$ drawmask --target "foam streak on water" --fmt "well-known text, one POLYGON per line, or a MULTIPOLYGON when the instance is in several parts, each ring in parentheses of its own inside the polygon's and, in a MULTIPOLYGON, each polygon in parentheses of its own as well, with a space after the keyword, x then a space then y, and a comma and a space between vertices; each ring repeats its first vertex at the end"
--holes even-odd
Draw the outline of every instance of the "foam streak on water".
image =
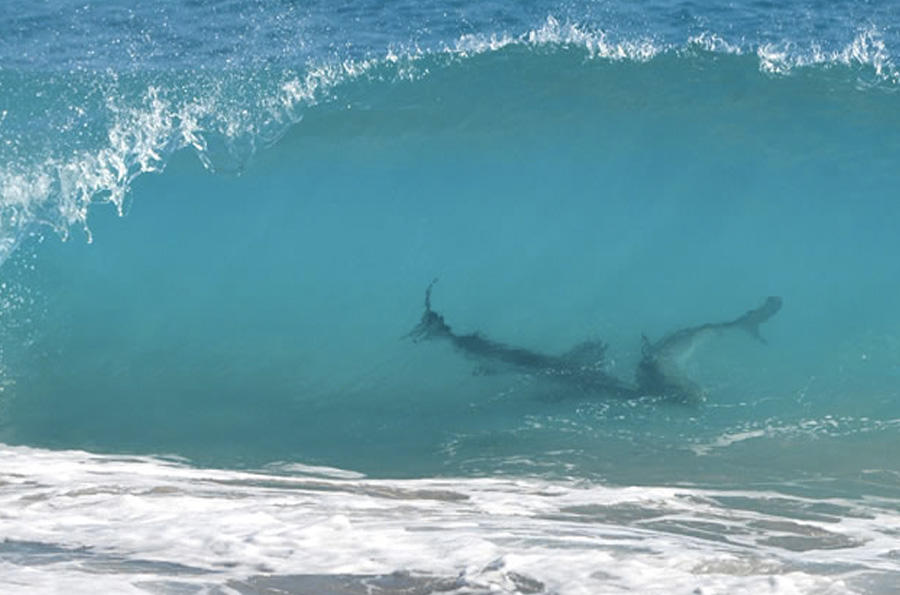
POLYGON ((644 593, 816 593, 885 592, 899 578, 896 528, 900 522, 900 502, 885 500, 808 499, 769 491, 696 489, 689 487, 610 487, 586 483, 548 483, 535 479, 475 479, 370 480, 334 469, 275 467, 263 473, 201 469, 166 460, 3 446, 0 455, 4 463, 0 477, 1 589, 5 594, 59 590, 67 592, 187 592, 218 587, 242 592, 277 585, 296 591, 343 585, 347 593, 363 592, 366 584, 378 586, 381 592, 424 592, 439 588, 449 592, 552 593, 594 593, 632 590, 644 593))

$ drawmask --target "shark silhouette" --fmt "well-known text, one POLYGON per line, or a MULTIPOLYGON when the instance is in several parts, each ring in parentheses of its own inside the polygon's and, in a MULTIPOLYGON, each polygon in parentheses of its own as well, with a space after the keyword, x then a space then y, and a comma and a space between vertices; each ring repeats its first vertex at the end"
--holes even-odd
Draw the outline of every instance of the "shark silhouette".
POLYGON ((739 329, 765 344, 758 328, 777 313, 782 305, 782 298, 774 296, 768 297, 762 305, 731 321, 705 324, 673 331, 655 343, 643 336, 642 357, 637 366, 634 383, 629 383, 606 372, 606 344, 600 341, 587 341, 577 345, 567 353, 557 356, 509 345, 488 339, 480 333, 456 334, 442 316, 431 308, 431 292, 438 279, 434 279, 427 288, 425 294, 425 310, 420 321, 407 336, 416 341, 439 339, 448 341, 459 351, 490 366, 500 366, 511 370, 549 377, 577 387, 582 390, 618 398, 636 398, 646 396, 657 396, 686 401, 697 401, 703 398, 703 389, 684 374, 683 365, 699 344, 723 332, 739 329))

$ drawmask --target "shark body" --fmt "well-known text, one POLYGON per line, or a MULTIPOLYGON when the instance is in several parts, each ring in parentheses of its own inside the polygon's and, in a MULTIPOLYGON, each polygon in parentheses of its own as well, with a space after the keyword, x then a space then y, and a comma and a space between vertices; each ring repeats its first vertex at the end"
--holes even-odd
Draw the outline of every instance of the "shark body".
POLYGON ((590 392, 618 398, 636 398, 644 396, 663 396, 678 400, 693 401, 702 397, 702 389, 681 372, 683 363, 701 342, 720 333, 740 328, 764 343, 758 327, 780 311, 782 300, 778 297, 770 297, 760 306, 731 321, 707 324, 681 329, 667 335, 654 344, 643 337, 642 358, 635 371, 635 383, 629 383, 606 372, 606 344, 599 341, 585 341, 563 355, 551 355, 524 348, 512 346, 489 339, 480 333, 458 334, 448 325, 443 316, 432 309, 431 295, 436 279, 427 287, 425 297, 425 310, 419 323, 408 335, 416 342, 424 340, 446 340, 461 353, 484 364, 551 378, 590 392))
POLYGON ((693 401, 702 399, 703 391, 701 387, 687 377, 682 371, 684 363, 694 352, 699 345, 724 332, 735 330, 742 330, 761 342, 766 343, 759 331, 759 326, 767 321, 781 309, 782 298, 770 295, 760 307, 750 310, 743 315, 731 321, 718 323, 710 323, 678 330, 671 333, 654 343, 650 342, 646 336, 642 337, 642 356, 635 373, 636 382, 644 394, 670 395, 684 400, 693 401))

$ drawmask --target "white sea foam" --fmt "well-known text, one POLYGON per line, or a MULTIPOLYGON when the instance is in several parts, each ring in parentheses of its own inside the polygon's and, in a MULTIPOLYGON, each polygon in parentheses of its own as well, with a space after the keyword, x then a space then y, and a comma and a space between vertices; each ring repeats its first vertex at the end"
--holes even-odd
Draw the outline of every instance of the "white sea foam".
MULTIPOLYGON (((207 167, 215 169, 207 146, 211 135, 216 135, 228 143, 245 144, 251 151, 274 140, 301 117, 297 106, 314 104, 334 86, 349 78, 361 76, 380 61, 370 60, 312 66, 301 75, 288 75, 271 83, 272 89, 258 88, 257 105, 251 109, 228 95, 232 91, 216 81, 201 83, 195 93, 185 96, 180 89, 166 89, 151 83, 137 98, 111 89, 102 108, 109 122, 105 143, 96 147, 31 156, 29 161, 0 163, 0 264, 7 258, 28 228, 35 224, 48 225, 65 238, 73 226, 82 226, 90 240, 88 218, 91 205, 110 202, 122 214, 132 182, 143 173, 162 172, 174 151, 192 147, 207 167)), ((65 147, 65 137, 56 142, 65 147)))
POLYGON ((730 429, 710 440, 698 440, 689 448, 699 455, 707 455, 717 449, 727 448, 741 442, 762 438, 775 438, 779 437, 794 438, 803 437, 813 439, 827 436, 831 438, 878 432, 891 432, 900 430, 900 419, 891 419, 879 420, 866 417, 840 416, 826 415, 820 418, 811 418, 801 419, 788 423, 778 419, 764 419, 748 422, 737 428, 730 429))
POLYGON ((571 22, 563 22, 550 15, 541 26, 518 35, 503 33, 463 35, 453 44, 445 45, 443 52, 453 55, 468 56, 501 50, 510 46, 528 46, 533 47, 562 46, 580 48, 587 52, 589 58, 617 61, 647 62, 663 54, 686 54, 698 49, 710 53, 737 55, 757 55, 761 72, 785 75, 797 70, 811 67, 854 66, 870 68, 876 80, 893 85, 900 83, 900 72, 896 67, 879 30, 873 26, 859 31, 852 41, 838 49, 826 50, 817 44, 805 45, 790 41, 752 45, 742 40, 730 40, 720 34, 708 31, 690 36, 683 46, 660 42, 648 37, 614 39, 612 35, 602 29, 571 22))
POLYGON ((739 55, 743 53, 742 49, 740 45, 731 43, 721 36, 714 33, 704 32, 700 34, 692 36, 688 39, 688 48, 698 48, 705 51, 727 54, 739 55))
POLYGON ((563 23, 551 15, 541 26, 518 35, 504 34, 471 34, 460 37, 454 44, 445 46, 444 52, 464 57, 498 50, 515 45, 536 47, 547 46, 570 46, 584 49, 590 58, 595 58, 620 61, 625 60, 646 62, 668 48, 647 38, 613 40, 603 29, 590 29, 575 23, 567 22, 563 23))
POLYGON ((888 500, 814 500, 771 492, 721 491, 683 487, 619 487, 528 479, 459 478, 404 480, 368 479, 327 469, 279 467, 279 474, 191 468, 174 462, 142 457, 108 456, 0 445, 0 533, 0 591, 5 593, 182 592, 192 589, 229 588, 242 593, 270 580, 309 591, 312 582, 342 581, 362 589, 366 583, 417 585, 424 593, 432 580, 447 592, 544 593, 574 594, 631 591, 646 593, 850 593, 859 585, 887 585, 900 578, 895 558, 899 502, 888 500))
POLYGON ((837 50, 824 50, 818 46, 800 48, 790 42, 762 44, 756 51, 762 71, 775 74, 787 74, 795 70, 817 66, 831 67, 836 65, 851 66, 861 66, 871 68, 877 80, 884 81, 893 84, 900 82, 900 72, 894 64, 878 29, 871 27, 862 31, 846 46, 837 50))

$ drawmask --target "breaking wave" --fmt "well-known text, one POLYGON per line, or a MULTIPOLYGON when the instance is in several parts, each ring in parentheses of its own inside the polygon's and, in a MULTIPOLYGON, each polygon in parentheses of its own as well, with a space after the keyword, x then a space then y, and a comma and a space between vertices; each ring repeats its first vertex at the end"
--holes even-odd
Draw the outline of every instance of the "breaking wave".
MULTIPOLYGON (((494 55, 512 75, 538 76, 528 65, 549 56, 559 58, 554 67, 578 72, 604 64, 623 63, 633 70, 649 68, 645 65, 664 59, 671 92, 677 94, 697 69, 723 69, 725 77, 776 76, 770 83, 771 93, 777 93, 779 76, 833 77, 850 92, 894 92, 900 76, 877 28, 864 29, 846 46, 829 50, 814 44, 733 42, 713 33, 696 34, 680 45, 656 41, 651 37, 622 39, 597 28, 548 17, 541 26, 521 33, 471 33, 428 49, 398 43, 379 55, 363 58, 308 60, 304 66, 276 65, 248 69, 118 73, 111 71, 72 70, 71 74, 42 74, 0 70, 0 86, 12 99, 0 114, 0 130, 5 140, 0 157, 0 262, 6 259, 23 236, 47 225, 65 237, 73 227, 84 229, 90 239, 89 212, 92 204, 110 203, 121 213, 126 210, 131 185, 142 174, 162 171, 174 153, 190 148, 209 170, 240 171, 259 149, 271 146, 312 109, 389 109, 397 105, 378 105, 378 100, 403 102, 406 91, 395 91, 400 84, 423 80, 438 72, 460 70, 471 89, 485 88, 494 69, 487 70, 480 56, 494 55), (359 85, 367 85, 368 98, 360 99, 359 85)), ((427 102, 431 98, 412 92, 413 101, 427 102)), ((612 73, 603 82, 613 87, 617 84, 612 73)), ((470 89, 455 89, 461 101, 470 89)))

